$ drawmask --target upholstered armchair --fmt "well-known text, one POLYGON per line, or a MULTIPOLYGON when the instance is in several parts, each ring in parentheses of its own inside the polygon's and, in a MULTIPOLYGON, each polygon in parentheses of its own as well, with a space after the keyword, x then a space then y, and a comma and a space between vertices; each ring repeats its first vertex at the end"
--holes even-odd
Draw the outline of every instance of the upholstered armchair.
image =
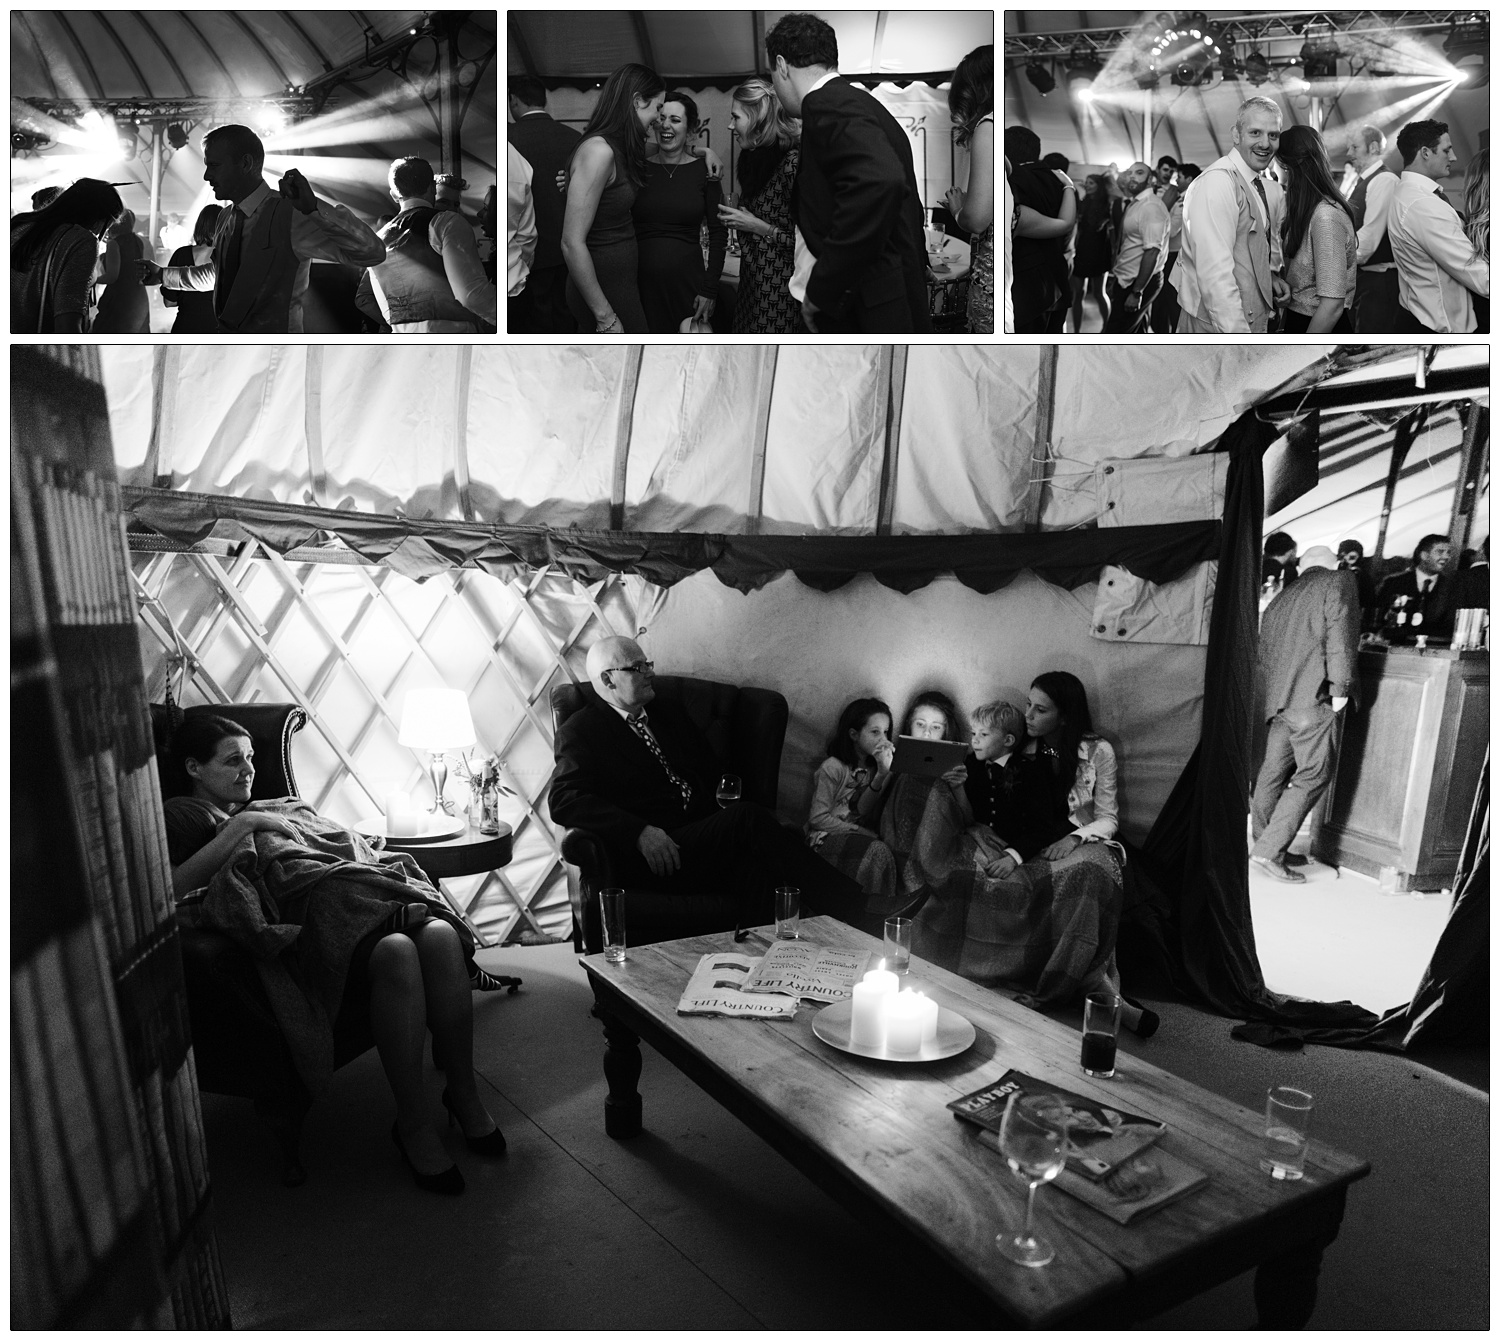
MULTIPOLYGON (((724 771, 741 776, 743 798, 775 810, 788 708, 785 698, 776 691, 685 677, 657 676, 653 682, 658 699, 679 705, 705 734, 724 771)), ((627 935, 630 944, 638 945, 735 928, 738 908, 734 897, 713 892, 691 895, 673 894, 646 886, 628 886, 627 891, 627 935)), ((598 835, 584 829, 569 829, 563 834, 561 850, 568 867, 570 901, 573 909, 575 950, 593 954, 603 948, 598 891, 617 883, 606 846, 598 835)), ((550 696, 555 739, 564 722, 597 697, 591 686, 570 683, 554 687, 550 696)))
MULTIPOLYGON (((298 1186, 306 1177, 298 1152, 302 1123, 312 1102, 296 1071, 288 1046, 277 1024, 250 953, 219 932, 200 928, 181 928, 180 935, 188 1007, 199 1086, 202 1091, 250 1098, 278 1141, 283 1157, 282 1182, 287 1186, 298 1186)), ((188 716, 207 712, 229 718, 245 728, 255 748, 254 801, 298 794, 290 753, 291 738, 306 722, 306 713, 295 704, 200 705, 185 710, 188 716)), ((151 709, 163 798, 188 792, 188 779, 180 774, 167 749, 172 729, 166 707, 152 704, 151 709)), ((343 1011, 335 1031, 335 1067, 342 1066, 374 1045, 366 1012, 343 1011)))

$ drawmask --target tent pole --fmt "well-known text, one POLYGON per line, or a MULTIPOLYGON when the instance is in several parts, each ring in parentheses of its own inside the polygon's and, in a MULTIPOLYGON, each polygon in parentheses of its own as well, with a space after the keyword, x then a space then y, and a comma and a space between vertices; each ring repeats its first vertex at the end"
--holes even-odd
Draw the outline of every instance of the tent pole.
POLYGON ((1403 464, 1417 434, 1428 417, 1430 407, 1425 405, 1398 421, 1382 505, 1378 535, 1372 559, 1377 566, 1383 556, 1396 487, 1403 464))
POLYGON ((1058 347, 1056 343, 1040 346, 1040 372, 1034 435, 1025 508, 1024 531, 1038 532, 1043 490, 1051 468, 1051 444, 1055 406, 1058 347))
POLYGON ((162 155, 163 147, 162 124, 154 119, 151 126, 152 159, 151 168, 149 218, 147 241, 152 259, 156 258, 157 234, 160 211, 160 202, 162 178, 162 155))
POLYGON ((1454 500, 1450 520, 1449 535, 1457 551, 1461 552, 1467 545, 1472 527, 1479 480, 1488 457, 1488 409, 1476 401, 1472 401, 1465 418, 1462 451, 1454 500))
POLYGON ((1152 119, 1154 107, 1153 89, 1148 88, 1144 90, 1145 103, 1142 118, 1142 155, 1141 160, 1149 165, 1153 164, 1153 132, 1152 119))
POLYGON ((876 535, 889 536, 892 530, 901 424, 909 347, 905 345, 888 346, 887 408, 883 459, 879 488, 876 535))
POLYGON ((762 518, 765 468, 768 446, 769 424, 779 351, 779 345, 762 346, 759 364, 759 381, 752 453, 750 491, 746 509, 746 534, 759 535, 762 518))
POLYGON ((633 414, 643 353, 642 345, 627 346, 625 366, 622 371, 620 400, 618 408, 613 477, 610 510, 610 530, 624 530, 624 510, 628 462, 633 422, 633 414))
POLYGON ((466 18, 466 12, 434 14, 433 21, 437 34, 438 54, 438 112, 441 171, 463 177, 463 157, 461 139, 463 112, 457 80, 458 52, 458 33, 466 18))

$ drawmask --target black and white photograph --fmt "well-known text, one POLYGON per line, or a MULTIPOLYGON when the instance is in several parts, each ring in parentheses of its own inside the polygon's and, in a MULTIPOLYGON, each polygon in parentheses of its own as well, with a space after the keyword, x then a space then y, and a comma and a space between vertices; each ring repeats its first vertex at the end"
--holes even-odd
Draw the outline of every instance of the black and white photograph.
POLYGON ((1011 231, 1007 236, 1007 330, 1023 334, 1354 335, 1378 337, 1489 334, 1489 12, 1143 12, 1133 15, 1017 10, 1006 12, 1004 151, 1011 231))

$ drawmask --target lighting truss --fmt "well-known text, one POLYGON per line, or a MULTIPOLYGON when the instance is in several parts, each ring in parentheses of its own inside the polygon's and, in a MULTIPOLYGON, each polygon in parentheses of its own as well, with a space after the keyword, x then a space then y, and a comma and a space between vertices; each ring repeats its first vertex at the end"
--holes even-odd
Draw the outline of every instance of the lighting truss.
POLYGON ((24 109, 29 107, 57 121, 76 122, 86 111, 95 111, 111 118, 117 123, 133 122, 144 125, 201 122, 207 120, 226 122, 232 118, 249 118, 271 106, 279 107, 293 122, 314 114, 313 98, 305 95, 279 94, 257 98, 99 99, 50 99, 35 97, 12 100, 12 128, 43 129, 27 125, 24 109))

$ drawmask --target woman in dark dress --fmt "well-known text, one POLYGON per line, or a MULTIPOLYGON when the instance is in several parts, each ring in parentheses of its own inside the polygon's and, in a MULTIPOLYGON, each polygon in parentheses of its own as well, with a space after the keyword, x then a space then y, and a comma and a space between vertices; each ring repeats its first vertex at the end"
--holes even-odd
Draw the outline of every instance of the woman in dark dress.
POLYGON ((326 1015, 365 1009, 396 1105, 392 1136, 420 1189, 452 1195, 464 1191, 464 1181, 429 1117, 424 1093, 425 1037, 431 1032, 434 1054, 447 1077, 442 1102, 476 1154, 503 1155, 506 1141, 479 1095, 472 1066, 473 1026, 472 1001, 460 936, 437 898, 405 884, 402 860, 370 849, 295 798, 251 803, 254 746, 240 725, 221 716, 188 715, 174 734, 172 753, 192 787, 189 795, 171 797, 162 805, 179 918, 195 925, 216 925, 234 938, 249 938, 309 1001, 302 1015, 331 1027, 326 1015), (307 864, 305 848, 324 865, 330 855, 363 854, 299 889, 272 885, 275 869, 307 864), (247 888, 256 907, 241 911, 234 891, 247 888), (274 939, 281 948, 267 956, 265 945, 274 939), (327 1010, 326 994, 334 994, 335 1010, 327 1010))
POLYGON ((657 149, 646 163, 644 181, 632 208, 639 253, 639 289, 650 332, 677 334, 687 319, 706 323, 711 319, 725 255, 727 231, 719 219, 720 183, 710 178, 710 167, 693 153, 687 141, 701 123, 695 101, 684 92, 669 92, 655 125, 657 149), (704 224, 708 228, 709 256, 705 267, 699 236, 704 224))
POLYGON ((1102 322, 1107 325, 1110 315, 1110 303, 1104 286, 1111 266, 1113 243, 1109 198, 1100 175, 1092 174, 1085 178, 1083 198, 1078 209, 1074 264, 1072 283, 1074 333, 1081 332, 1083 305, 1086 291, 1093 295, 1099 308, 1102 322))
POLYGON ((657 119, 666 93, 664 83, 654 71, 635 63, 619 67, 607 79, 570 163, 561 247, 568 271, 566 298, 583 334, 645 334, 649 328, 638 290, 638 248, 631 210, 646 173, 646 132, 657 119))
POLYGON ((725 224, 738 231, 741 250, 739 284, 735 305, 733 329, 735 333, 788 333, 805 331, 799 302, 787 290, 794 266, 794 241, 791 202, 800 156, 800 121, 785 117, 772 86, 763 79, 749 79, 733 89, 730 122, 742 150, 737 163, 740 206, 722 205, 718 214, 725 224))
POLYGON ((106 249, 104 291, 99 301, 93 329, 94 334, 145 334, 150 332, 150 307, 148 297, 139 277, 137 262, 146 257, 144 241, 134 232, 135 220, 134 213, 126 209, 108 232, 106 249))
MULTIPOLYGON (((161 294, 164 305, 177 308, 177 314, 171 330, 171 334, 213 333, 217 328, 212 292, 173 290, 162 287, 161 294)), ((212 259, 212 241, 216 224, 223 207, 217 204, 209 204, 201 210, 195 222, 192 244, 174 250, 168 262, 169 267, 205 265, 212 259)))

